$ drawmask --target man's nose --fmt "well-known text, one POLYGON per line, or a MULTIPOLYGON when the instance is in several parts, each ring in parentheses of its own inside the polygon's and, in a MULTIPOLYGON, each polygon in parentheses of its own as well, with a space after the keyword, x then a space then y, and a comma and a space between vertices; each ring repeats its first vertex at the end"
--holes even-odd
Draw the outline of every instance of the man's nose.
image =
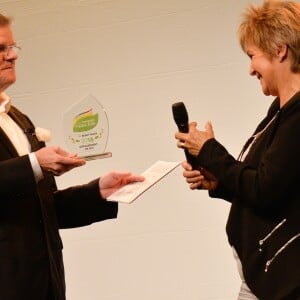
POLYGON ((13 49, 15 48, 8 48, 6 53, 5 54, 5 59, 8 60, 16 60, 18 57, 18 53, 13 49))

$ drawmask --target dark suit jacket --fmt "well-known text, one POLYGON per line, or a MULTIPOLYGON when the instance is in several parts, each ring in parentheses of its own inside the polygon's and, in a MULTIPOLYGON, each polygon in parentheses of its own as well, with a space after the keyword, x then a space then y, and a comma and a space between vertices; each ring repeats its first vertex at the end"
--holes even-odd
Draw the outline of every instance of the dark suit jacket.
POLYGON ((220 182, 219 189, 209 194, 213 197, 220 197, 232 203, 227 225, 227 233, 230 244, 234 246, 242 263, 244 275, 247 283, 252 291, 261 300, 293 300, 300 299, 300 192, 299 186, 300 178, 300 92, 293 97, 281 109, 279 105, 279 99, 275 99, 269 110, 267 115, 258 126, 255 133, 259 132, 269 124, 267 128, 253 144, 244 161, 240 162, 234 159, 221 144, 214 139, 207 141, 200 152, 198 162, 216 175, 220 182), (273 122, 269 123, 274 116, 273 122))
MULTIPOLYGON (((83 226, 99 221, 117 217, 118 204, 104 201, 99 194, 98 179, 87 184, 58 191, 54 178, 51 174, 44 172, 44 179, 36 183, 28 155, 19 156, 8 138, 0 127, 0 187, 1 191, 0 206, 0 300, 45 300, 50 283, 53 291, 53 300, 65 300, 65 288, 64 271, 62 255, 62 244, 58 229, 83 226)), ((34 127, 30 120, 13 106, 9 114, 26 134, 34 152, 45 144, 39 142, 34 133, 34 127)))

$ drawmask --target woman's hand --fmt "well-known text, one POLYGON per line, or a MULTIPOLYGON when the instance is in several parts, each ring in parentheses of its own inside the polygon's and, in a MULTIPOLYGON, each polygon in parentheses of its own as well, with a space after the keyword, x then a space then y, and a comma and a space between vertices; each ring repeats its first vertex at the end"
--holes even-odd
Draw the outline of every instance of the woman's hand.
POLYGON ((187 133, 176 132, 175 137, 178 141, 177 143, 177 147, 185 149, 193 156, 197 157, 201 149, 206 141, 210 139, 214 138, 214 134, 213 129, 211 122, 207 122, 205 125, 205 130, 201 131, 197 129, 197 124, 196 122, 192 122, 189 126, 189 132, 187 133))
POLYGON ((199 170, 193 170, 191 165, 186 161, 185 161, 181 164, 184 169, 183 176, 185 177, 186 181, 190 186, 190 189, 194 190, 195 189, 203 189, 211 191, 216 189, 218 185, 218 181, 214 175, 205 169, 201 167, 200 168, 199 170))

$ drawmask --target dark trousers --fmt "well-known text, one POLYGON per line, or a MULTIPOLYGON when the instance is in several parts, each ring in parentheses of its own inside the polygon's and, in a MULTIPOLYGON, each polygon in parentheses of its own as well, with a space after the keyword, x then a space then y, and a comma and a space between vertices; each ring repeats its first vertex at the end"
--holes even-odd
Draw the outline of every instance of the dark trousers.
POLYGON ((46 300, 55 300, 53 293, 52 286, 51 287, 51 282, 49 282, 48 291, 47 292, 47 296, 46 300))

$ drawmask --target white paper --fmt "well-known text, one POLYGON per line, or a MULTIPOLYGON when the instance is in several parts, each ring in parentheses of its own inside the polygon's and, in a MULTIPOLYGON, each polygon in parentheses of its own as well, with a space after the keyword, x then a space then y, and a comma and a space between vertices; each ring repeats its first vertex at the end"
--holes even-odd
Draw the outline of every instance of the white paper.
POLYGON ((119 202, 126 203, 131 203, 143 193, 156 183, 173 170, 181 163, 179 162, 172 162, 158 161, 141 174, 146 179, 142 182, 138 182, 132 183, 127 185, 110 195, 107 199, 109 201, 119 202))

